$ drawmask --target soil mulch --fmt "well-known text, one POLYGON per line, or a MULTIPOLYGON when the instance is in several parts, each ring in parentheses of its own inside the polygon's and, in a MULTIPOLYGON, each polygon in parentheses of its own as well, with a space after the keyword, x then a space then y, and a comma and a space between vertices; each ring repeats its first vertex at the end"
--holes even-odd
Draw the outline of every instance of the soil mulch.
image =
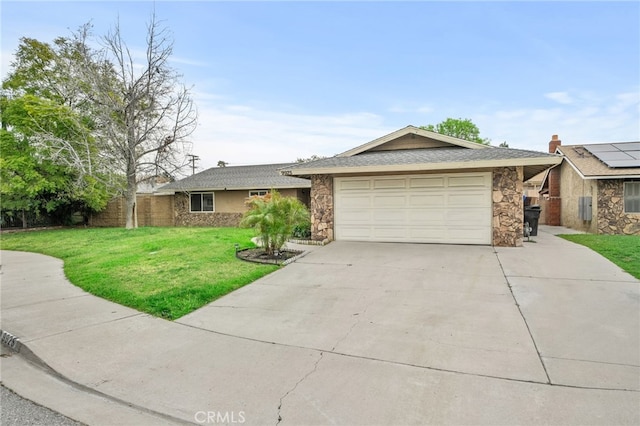
POLYGON ((243 260, 256 263, 273 264, 281 265, 288 260, 302 253, 302 251, 290 250, 283 250, 279 252, 277 256, 273 255, 268 255, 263 248, 251 248, 237 251, 236 253, 236 257, 243 260))

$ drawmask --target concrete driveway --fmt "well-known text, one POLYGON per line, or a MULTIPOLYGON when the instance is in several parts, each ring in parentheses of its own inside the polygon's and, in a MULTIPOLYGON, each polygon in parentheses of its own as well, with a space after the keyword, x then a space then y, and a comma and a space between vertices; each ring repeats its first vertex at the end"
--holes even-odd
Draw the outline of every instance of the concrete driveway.
POLYGON ((91 296, 68 283, 56 259, 26 253, 2 252, 2 328, 19 337, 28 350, 58 373, 47 381, 20 364, 19 356, 2 359, 2 380, 9 388, 86 424, 124 424, 229 423, 289 425, 360 424, 364 425, 445 424, 640 424, 640 282, 590 250, 551 235, 558 230, 544 227, 533 242, 521 248, 335 242, 314 250, 296 262, 172 323, 91 296))
POLYGON ((324 357, 296 390, 296 409, 287 414, 306 424, 310 418, 294 416, 298 412, 314 411, 316 423, 339 419, 348 423, 360 423, 352 413, 372 409, 370 400, 389 393, 406 402, 408 411, 418 401, 442 404, 446 412, 431 407, 415 411, 416 417, 402 417, 403 422, 477 423, 511 421, 541 423, 623 423, 640 420, 640 283, 592 250, 555 237, 552 232, 568 231, 542 227, 538 237, 521 248, 336 242, 313 252, 289 266, 180 319, 179 323, 216 332, 286 346, 318 350, 324 357), (327 400, 322 388, 328 386, 340 395, 343 411, 336 417, 336 401, 327 400), (563 406, 580 393, 579 413, 563 406), (485 401, 471 411, 456 405, 485 401), (347 368, 331 368, 332 363, 347 363, 347 368), (611 398, 605 405, 617 407, 614 414, 601 403, 611 398), (377 396, 363 396, 365 389, 377 396), (450 374, 433 377, 434 372, 450 374))
POLYGON ((309 254, 295 263, 182 318, 177 322, 230 335, 370 359, 457 372, 546 383, 547 378, 526 325, 516 305, 497 257, 492 247, 335 242, 309 254))

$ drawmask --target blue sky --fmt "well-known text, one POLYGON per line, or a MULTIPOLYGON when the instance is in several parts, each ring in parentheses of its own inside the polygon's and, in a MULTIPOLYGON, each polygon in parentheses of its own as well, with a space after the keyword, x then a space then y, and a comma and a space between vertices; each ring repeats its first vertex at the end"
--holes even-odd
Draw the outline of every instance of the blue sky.
POLYGON ((557 133, 565 144, 640 140, 640 2, 480 2, 337 2, 255 2, 185 1, 129 2, 56 2, 2 1, 0 12, 2 21, 1 44, 3 78, 21 36, 50 41, 91 20, 96 35, 104 34, 118 19, 130 48, 144 48, 145 26, 154 7, 157 16, 172 31, 175 41, 173 63, 192 90, 199 113, 199 127, 192 136, 194 154, 201 156, 200 168, 212 167, 221 159, 233 165, 291 161, 314 154, 331 156, 408 125, 436 124, 447 118, 470 118, 495 145, 507 140, 511 147, 546 151, 551 135, 557 133))

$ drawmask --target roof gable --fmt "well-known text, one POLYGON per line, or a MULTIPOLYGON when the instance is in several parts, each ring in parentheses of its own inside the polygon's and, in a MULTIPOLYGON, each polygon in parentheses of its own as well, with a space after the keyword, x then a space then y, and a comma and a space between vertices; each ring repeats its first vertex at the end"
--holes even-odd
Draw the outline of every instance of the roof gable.
POLYGON ((337 157, 349 157, 367 152, 404 150, 409 149, 453 148, 484 149, 492 147, 429 131, 410 125, 408 126, 342 153, 337 157))

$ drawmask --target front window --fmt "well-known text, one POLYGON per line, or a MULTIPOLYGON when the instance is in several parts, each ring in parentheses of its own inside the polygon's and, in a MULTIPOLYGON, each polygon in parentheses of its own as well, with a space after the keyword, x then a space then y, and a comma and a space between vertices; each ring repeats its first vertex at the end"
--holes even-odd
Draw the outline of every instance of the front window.
POLYGON ((190 194, 190 212, 214 212, 214 195, 211 191, 211 193, 194 193, 190 194))
POLYGON ((270 192, 267 190, 252 190, 250 191, 249 192, 249 197, 258 196, 263 197, 261 196, 265 196, 270 192))
POLYGON ((640 213, 640 181, 638 182, 624 182, 624 209, 626 213, 640 213))

